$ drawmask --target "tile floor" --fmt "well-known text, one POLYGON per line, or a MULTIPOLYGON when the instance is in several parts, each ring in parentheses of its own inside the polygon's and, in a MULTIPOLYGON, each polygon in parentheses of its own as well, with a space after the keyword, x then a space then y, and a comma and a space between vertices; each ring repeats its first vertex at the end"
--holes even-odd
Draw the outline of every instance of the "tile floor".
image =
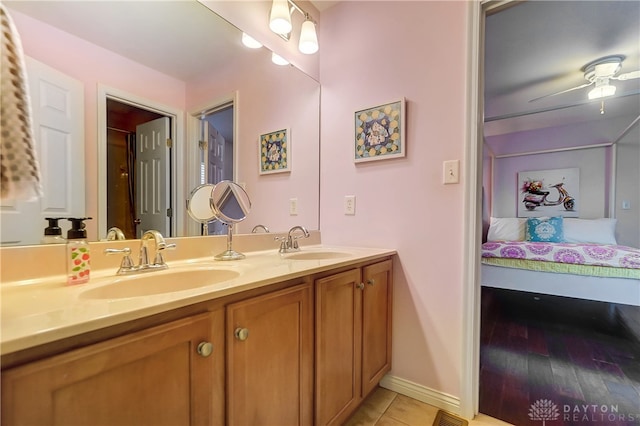
MULTIPOLYGON (((411 398, 383 388, 378 388, 368 397, 350 419, 343 426, 431 426, 435 419, 438 408, 411 398)), ((506 426, 510 424, 481 414, 469 423, 469 426, 506 426)))

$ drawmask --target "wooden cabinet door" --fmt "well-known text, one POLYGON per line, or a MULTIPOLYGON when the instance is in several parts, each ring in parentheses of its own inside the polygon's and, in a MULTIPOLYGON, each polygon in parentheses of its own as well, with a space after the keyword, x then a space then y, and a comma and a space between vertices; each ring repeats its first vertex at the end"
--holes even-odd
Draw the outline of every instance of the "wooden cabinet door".
POLYGON ((227 378, 228 382, 227 403, 228 425, 312 425, 313 407, 313 296, 311 284, 304 284, 235 303, 227 306, 227 378))
POLYGON ((361 306, 362 294, 360 269, 355 269, 316 280, 316 382, 315 396, 316 404, 315 425, 342 424, 360 402, 361 388, 360 376, 361 360, 361 306))
POLYGON ((211 425, 211 394, 212 360, 217 353, 205 358, 196 351, 200 343, 210 341, 211 327, 210 314, 202 314, 103 342, 5 371, 2 375, 2 424, 63 425, 211 425))
POLYGON ((366 396, 375 388, 382 378, 391 368, 392 304, 392 260, 382 262, 367 266, 363 268, 363 281, 365 285, 363 293, 363 301, 362 364, 362 397, 366 396))

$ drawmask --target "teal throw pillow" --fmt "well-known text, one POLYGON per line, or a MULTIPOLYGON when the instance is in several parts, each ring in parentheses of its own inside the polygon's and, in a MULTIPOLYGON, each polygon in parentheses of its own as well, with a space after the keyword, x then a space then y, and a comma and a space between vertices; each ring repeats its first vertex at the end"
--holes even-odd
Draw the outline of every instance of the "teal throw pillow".
POLYGON ((563 221, 563 217, 552 217, 548 218, 528 218, 527 223, 525 228, 526 232, 526 240, 533 242, 554 242, 556 243, 564 241, 563 221))

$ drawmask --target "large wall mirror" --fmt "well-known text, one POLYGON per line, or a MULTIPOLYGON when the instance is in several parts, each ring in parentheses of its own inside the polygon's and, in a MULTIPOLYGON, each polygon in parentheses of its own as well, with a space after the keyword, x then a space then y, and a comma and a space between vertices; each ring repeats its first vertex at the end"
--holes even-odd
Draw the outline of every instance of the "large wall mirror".
MULTIPOLYGON (((312 229, 319 229, 319 118, 320 84, 292 65, 278 66, 272 63, 270 51, 265 48, 249 49, 241 44, 241 31, 197 1, 124 2, 5 1, 17 28, 27 56, 80 82, 84 101, 84 137, 85 209, 80 214, 95 217, 88 225, 90 239, 104 238, 107 229, 115 225, 106 218, 116 210, 128 211, 133 207, 107 201, 107 193, 117 186, 125 194, 132 192, 126 183, 128 172, 124 161, 110 163, 107 159, 110 133, 121 139, 122 153, 135 128, 125 117, 133 110, 142 109, 143 121, 167 117, 166 127, 173 142, 167 168, 169 186, 159 189, 167 197, 167 207, 173 216, 167 221, 170 236, 198 235, 200 227, 188 215, 185 207, 188 194, 202 182, 205 169, 216 167, 204 163, 201 141, 209 136, 202 125, 212 112, 218 111, 232 121, 214 130, 221 135, 231 168, 218 179, 232 179, 244 187, 252 200, 253 209, 237 230, 241 233, 249 232, 256 224, 263 224, 272 231, 283 231, 298 223, 312 229), (285 173, 259 174, 259 136, 288 128, 291 168, 285 173), (290 215, 291 199, 296 199, 297 215, 290 215)), ((31 238, 11 245, 37 244, 47 222, 39 218, 25 226, 35 228, 31 238)), ((61 210, 41 216, 70 216, 61 210)))

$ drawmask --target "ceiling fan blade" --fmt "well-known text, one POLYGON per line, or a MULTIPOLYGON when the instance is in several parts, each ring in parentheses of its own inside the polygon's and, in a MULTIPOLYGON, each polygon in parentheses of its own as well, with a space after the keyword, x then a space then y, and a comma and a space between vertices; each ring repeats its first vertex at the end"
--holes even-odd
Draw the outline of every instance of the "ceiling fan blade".
POLYGON ((612 77, 613 79, 620 80, 628 80, 633 79, 640 78, 640 70, 635 71, 621 74, 620 75, 616 77, 612 77))
POLYGON ((587 83, 586 83, 582 85, 578 86, 558 92, 546 95, 529 100, 529 102, 534 102, 545 98, 554 96, 562 94, 569 92, 587 87, 593 84, 594 82, 595 81, 587 83))

